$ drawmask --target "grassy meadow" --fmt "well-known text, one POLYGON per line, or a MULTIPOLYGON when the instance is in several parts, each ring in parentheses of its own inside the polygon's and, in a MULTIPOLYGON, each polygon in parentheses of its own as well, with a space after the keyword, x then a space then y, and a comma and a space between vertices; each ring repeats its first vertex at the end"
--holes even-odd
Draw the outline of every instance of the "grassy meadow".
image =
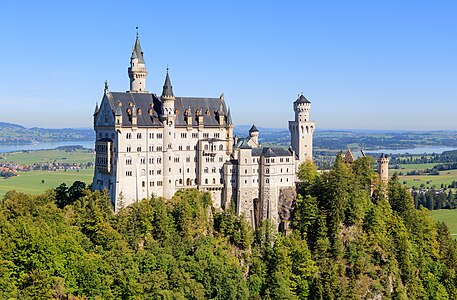
POLYGON ((446 210, 444 209, 442 210, 438 210, 430 211, 430 215, 435 221, 444 222, 449 228, 452 235, 456 240, 457 238, 457 209, 450 210, 446 210))
POLYGON ((88 168, 90 169, 59 171, 41 171, 19 172, 18 176, 16 176, 6 179, 0 177, 0 198, 2 198, 5 193, 10 190, 14 190, 26 193, 35 194, 41 194, 46 190, 55 188, 64 182, 69 185, 78 180, 89 184, 92 182, 93 172, 93 168, 88 168), (45 183, 41 183, 43 179, 45 183))
POLYGON ((429 169, 438 164, 431 163, 427 164, 405 164, 401 165, 400 169, 390 169, 389 172, 392 176, 394 172, 401 172, 404 174, 399 176, 400 182, 402 182, 406 187, 410 188, 414 186, 419 188, 421 184, 424 184, 426 188, 430 188, 433 186, 440 188, 442 183, 446 186, 450 184, 452 181, 457 180, 457 170, 440 171, 438 175, 417 175, 407 176, 406 173, 413 170, 422 170, 429 169))
MULTIPOLYGON (((0 199, 8 190, 14 190, 26 193, 35 194, 40 194, 48 189, 52 189, 64 182, 69 185, 78 180, 88 184, 92 182, 93 172, 93 167, 88 169, 72 170, 45 171, 41 170, 26 172, 18 172, 18 175, 7 179, 0 177, 0 199)), ((95 156, 92 151, 82 150, 67 152, 63 150, 39 150, 37 151, 26 151, 6 153, 0 154, 0 161, 18 163, 24 165, 43 164, 54 163, 85 164, 89 162, 94 162, 95 156)))
POLYGON ((83 163, 94 162, 95 158, 95 154, 91 151, 87 150, 79 150, 75 151, 67 152, 63 150, 40 150, 38 151, 25 151, 15 152, 0 154, 0 161, 5 162, 10 162, 17 163, 25 165, 42 164, 53 163, 71 163, 69 164, 78 163, 76 164, 83 163))

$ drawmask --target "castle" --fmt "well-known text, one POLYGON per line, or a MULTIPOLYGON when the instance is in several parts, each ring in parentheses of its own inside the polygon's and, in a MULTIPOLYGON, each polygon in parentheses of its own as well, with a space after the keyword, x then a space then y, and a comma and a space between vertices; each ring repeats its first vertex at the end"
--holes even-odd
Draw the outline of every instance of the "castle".
POLYGON ((98 190, 107 189, 116 210, 152 195, 170 199, 178 190, 194 188, 211 193, 214 207, 225 209, 234 204, 238 215, 245 215, 253 228, 262 220, 268 218, 278 226, 282 219, 281 207, 294 199, 297 166, 306 160, 312 160, 312 146, 315 123, 309 120, 311 104, 302 94, 294 103, 295 120, 288 123, 291 134, 291 146, 287 149, 276 147, 260 147, 258 129, 253 125, 247 138, 234 138, 232 117, 223 95, 216 98, 176 97, 174 93, 168 68, 161 96, 147 91, 146 82, 148 72, 137 32, 128 70, 130 89, 126 92, 111 92, 106 82, 101 104, 96 106, 94 114, 94 129, 96 133, 96 157, 92 188, 98 190))

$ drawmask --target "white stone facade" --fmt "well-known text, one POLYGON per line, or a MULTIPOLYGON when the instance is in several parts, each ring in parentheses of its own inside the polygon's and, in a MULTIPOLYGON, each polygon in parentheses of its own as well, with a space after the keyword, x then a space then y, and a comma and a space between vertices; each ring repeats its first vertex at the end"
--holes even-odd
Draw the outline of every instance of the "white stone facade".
POLYGON ((223 96, 212 98, 174 97, 168 70, 161 96, 147 92, 145 84, 147 71, 137 35, 129 67, 130 90, 124 93, 111 92, 106 84, 101 104, 94 113, 94 129, 96 133, 96 158, 93 182, 93 189, 98 190, 106 189, 111 198, 116 210, 140 200, 154 196, 170 198, 180 189, 194 188, 211 193, 214 206, 225 210, 233 204, 238 215, 245 215, 250 224, 255 227, 264 219, 268 218, 276 224, 281 223, 280 211, 281 201, 293 201, 283 195, 292 195, 295 187, 297 164, 306 159, 312 159, 312 135, 315 124, 309 121, 310 102, 304 103, 299 99, 294 102, 295 120, 289 123, 292 135, 290 148, 286 150, 278 147, 260 147, 258 130, 253 125, 247 138, 239 139, 233 137, 233 124, 223 96))

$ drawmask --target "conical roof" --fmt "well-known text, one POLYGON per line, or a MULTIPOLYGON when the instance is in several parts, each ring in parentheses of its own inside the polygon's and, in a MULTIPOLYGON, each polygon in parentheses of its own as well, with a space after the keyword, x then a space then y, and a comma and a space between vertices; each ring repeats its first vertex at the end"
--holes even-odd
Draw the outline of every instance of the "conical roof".
POLYGON ((139 38, 138 33, 137 33, 134 47, 132 51, 132 54, 131 58, 134 59, 138 59, 138 62, 145 64, 143 54, 141 47, 139 38))
POLYGON ((258 132, 258 130, 254 124, 253 124, 249 131, 249 133, 256 132, 258 132))
POLYGON ((309 100, 308 101, 304 95, 300 95, 296 101, 294 102, 297 103, 311 103, 309 100))
POLYGON ((171 82, 169 75, 168 68, 167 71, 165 82, 163 88, 162 96, 174 96, 173 93, 171 82))
POLYGON ((231 114, 230 108, 229 107, 227 114, 227 123, 228 125, 232 125, 233 124, 231 114))

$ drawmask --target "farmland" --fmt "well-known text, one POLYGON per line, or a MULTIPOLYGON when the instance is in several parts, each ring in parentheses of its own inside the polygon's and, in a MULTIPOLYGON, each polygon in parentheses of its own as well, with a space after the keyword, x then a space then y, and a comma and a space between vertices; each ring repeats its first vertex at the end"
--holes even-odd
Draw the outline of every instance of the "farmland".
POLYGON ((430 211, 430 215, 435 221, 444 222, 449 228, 452 235, 456 240, 457 238, 457 210, 455 209, 453 210, 438 210, 430 211))
POLYGON ((66 151, 62 150, 43 150, 39 151, 30 151, 7 153, 1 155, 0 163, 5 163, 9 162, 23 166, 48 165, 59 166, 59 169, 53 171, 45 170, 35 170, 26 172, 22 171, 18 171, 16 176, 9 178, 0 178, 0 199, 8 190, 14 190, 26 193, 35 194, 39 194, 48 189, 52 189, 64 182, 69 185, 78 180, 88 184, 91 183, 93 174, 93 167, 86 168, 87 164, 94 161, 94 153, 89 150, 66 151), (77 167, 66 169, 62 167, 64 165, 77 165, 77 167), (79 165, 84 166, 79 169, 79 165))
POLYGON ((70 185, 77 180, 85 182, 87 184, 91 183, 93 174, 93 167, 88 169, 76 170, 69 170, 65 171, 61 170, 57 171, 41 171, 19 172, 18 176, 16 176, 6 179, 0 177, 0 198, 2 198, 5 193, 10 190, 14 190, 26 193, 35 194, 41 194, 46 190, 55 188, 59 185, 64 182, 68 185, 70 185), (43 179, 44 183, 41 183, 43 179))

